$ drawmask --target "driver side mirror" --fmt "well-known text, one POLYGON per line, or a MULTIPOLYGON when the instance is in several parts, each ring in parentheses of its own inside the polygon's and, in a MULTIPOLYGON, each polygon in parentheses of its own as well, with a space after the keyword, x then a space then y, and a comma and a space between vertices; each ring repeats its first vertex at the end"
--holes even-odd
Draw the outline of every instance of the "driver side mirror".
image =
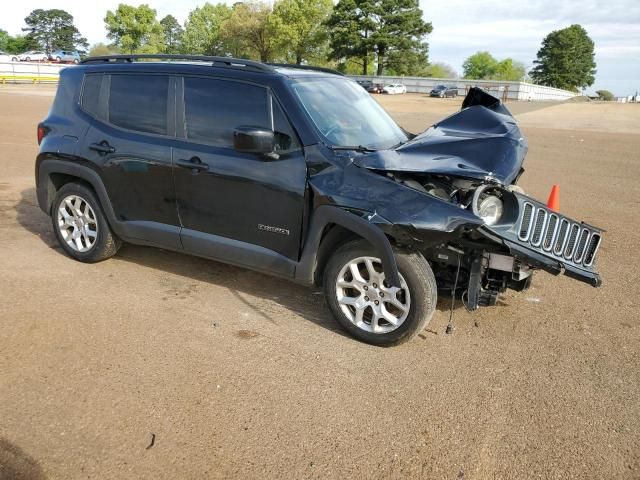
POLYGON ((250 126, 239 126, 234 129, 233 139, 234 149, 238 151, 247 153, 270 154, 274 152, 275 142, 274 132, 263 128, 250 126))

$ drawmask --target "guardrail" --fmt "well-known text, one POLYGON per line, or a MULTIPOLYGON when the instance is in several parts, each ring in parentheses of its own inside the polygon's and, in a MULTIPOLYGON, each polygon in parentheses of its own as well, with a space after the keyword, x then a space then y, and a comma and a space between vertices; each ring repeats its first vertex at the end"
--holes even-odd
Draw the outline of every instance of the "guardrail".
POLYGON ((58 82, 59 74, 60 70, 69 66, 68 64, 41 63, 37 62, 0 62, 0 84, 11 83, 54 83, 58 82))

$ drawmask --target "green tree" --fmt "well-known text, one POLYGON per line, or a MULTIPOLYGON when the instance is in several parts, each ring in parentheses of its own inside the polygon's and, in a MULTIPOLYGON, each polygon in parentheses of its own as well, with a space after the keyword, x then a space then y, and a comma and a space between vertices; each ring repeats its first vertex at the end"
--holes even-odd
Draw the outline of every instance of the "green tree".
POLYGON ((479 51, 467 58, 463 64, 463 77, 469 79, 487 79, 492 77, 495 73, 497 68, 498 62, 488 51, 479 51))
POLYGON ((432 24, 424 21, 418 0, 339 0, 327 23, 330 29, 330 59, 341 61, 350 58, 359 58, 363 71, 363 75, 367 73, 370 54, 374 53, 377 60, 377 74, 382 75, 385 68, 389 67, 399 74, 404 74, 427 66, 427 45, 424 40, 427 34, 432 32, 432 24))
POLYGON ((328 33, 324 23, 329 16, 333 8, 332 0, 280 0, 275 3, 272 13, 269 18, 269 26, 274 37, 274 43, 278 49, 292 55, 296 64, 300 64, 305 60, 316 59, 321 57, 328 38, 328 33))
POLYGON ((575 91, 592 85, 595 80, 596 67, 594 49, 594 43, 582 26, 575 24, 567 28, 551 32, 545 38, 534 62, 534 67, 530 73, 532 80, 538 84, 575 91))
POLYGON ((11 54, 17 54, 22 53, 26 51, 40 48, 38 45, 33 43, 33 40, 24 35, 11 36, 9 35, 6 39, 6 43, 4 48, 2 49, 11 54))
POLYGON ((441 78, 454 79, 458 78, 458 74, 450 65, 443 63, 434 63, 429 65, 426 69, 425 76, 436 78, 441 78))
POLYGON ((600 100, 607 101, 611 101, 615 98, 613 93, 607 90, 597 90, 595 93, 597 94, 600 100))
POLYGON ((32 46, 36 46, 43 49, 48 53, 57 49, 71 50, 88 48, 88 42, 80 33, 73 23, 73 16, 64 10, 58 9, 51 9, 49 10, 39 9, 34 10, 25 18, 26 28, 29 32, 26 36, 28 43, 32 46))
POLYGON ((520 62, 514 61, 510 58, 507 58, 497 63, 495 70, 491 78, 496 80, 509 81, 521 81, 525 78, 526 72, 525 66, 520 62))
POLYGON ((515 61, 510 58, 506 58, 500 61, 495 58, 487 51, 481 51, 474 54, 467 58, 463 64, 463 71, 464 78, 471 79, 480 79, 506 81, 521 81, 525 78, 526 72, 525 66, 520 62, 515 61))
POLYGON ((370 39, 371 32, 375 27, 374 22, 368 18, 367 9, 360 8, 360 4, 365 4, 363 0, 340 0, 335 6, 332 14, 327 21, 327 25, 330 30, 330 50, 329 59, 338 61, 344 64, 356 62, 361 66, 361 75, 367 75, 373 49, 370 39))
POLYGON ((203 5, 191 11, 185 24, 185 28, 182 38, 182 53, 191 54, 220 55, 226 55, 226 45, 221 37, 221 28, 222 24, 231 14, 231 8, 223 4, 213 5, 207 2, 203 5))
POLYGON ((88 56, 104 56, 111 55, 119 53, 119 50, 115 47, 111 45, 107 45, 103 43, 99 43, 92 45, 89 51, 88 56))
POLYGON ((167 15, 159 21, 163 30, 163 42, 165 46, 165 53, 171 54, 180 52, 181 43, 184 30, 175 17, 171 15, 167 15))
POLYGON ((268 4, 260 1, 252 1, 250 2, 239 2, 235 4, 228 19, 224 21, 221 31, 223 39, 228 42, 237 41, 246 48, 250 56, 257 58, 263 62, 272 61, 279 53, 274 30, 270 24, 271 9, 268 4))
POLYGON ((7 43, 9 40, 10 36, 6 30, 0 29, 0 51, 6 51, 6 47, 7 43))
POLYGON ((107 11, 104 21, 107 29, 107 37, 113 40, 113 45, 125 52, 132 53, 158 53, 164 51, 162 27, 156 17, 156 11, 145 4, 136 7, 120 3, 115 11, 107 11))

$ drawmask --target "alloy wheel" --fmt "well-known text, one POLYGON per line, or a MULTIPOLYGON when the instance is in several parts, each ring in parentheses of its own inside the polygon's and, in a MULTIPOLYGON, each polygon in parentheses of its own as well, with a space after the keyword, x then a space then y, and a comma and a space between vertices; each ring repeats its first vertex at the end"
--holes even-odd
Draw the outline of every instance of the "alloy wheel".
POLYGON ((401 326, 408 316, 410 309, 410 293, 404 278, 400 275, 401 287, 392 287, 386 282, 380 259, 368 256, 355 258, 343 266, 338 275, 336 282, 336 297, 340 308, 349 321, 362 330, 377 334, 384 334, 395 330, 401 326))
POLYGON ((61 236, 70 248, 78 252, 87 252, 94 246, 97 240, 98 226, 96 216, 94 211, 85 199, 77 195, 69 195, 63 199, 59 206, 57 214, 58 226, 61 236))

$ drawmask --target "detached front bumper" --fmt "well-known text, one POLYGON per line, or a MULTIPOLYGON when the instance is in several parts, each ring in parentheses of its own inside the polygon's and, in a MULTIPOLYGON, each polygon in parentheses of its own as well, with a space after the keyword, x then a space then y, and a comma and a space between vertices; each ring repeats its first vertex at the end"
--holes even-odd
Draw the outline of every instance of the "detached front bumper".
POLYGON ((595 269, 595 262, 602 238, 602 230, 582 222, 578 222, 549 209, 543 204, 524 195, 515 193, 518 204, 517 222, 507 225, 482 226, 479 230, 483 235, 507 247, 512 256, 522 262, 556 275, 563 273, 570 277, 597 287, 603 282, 595 269))

